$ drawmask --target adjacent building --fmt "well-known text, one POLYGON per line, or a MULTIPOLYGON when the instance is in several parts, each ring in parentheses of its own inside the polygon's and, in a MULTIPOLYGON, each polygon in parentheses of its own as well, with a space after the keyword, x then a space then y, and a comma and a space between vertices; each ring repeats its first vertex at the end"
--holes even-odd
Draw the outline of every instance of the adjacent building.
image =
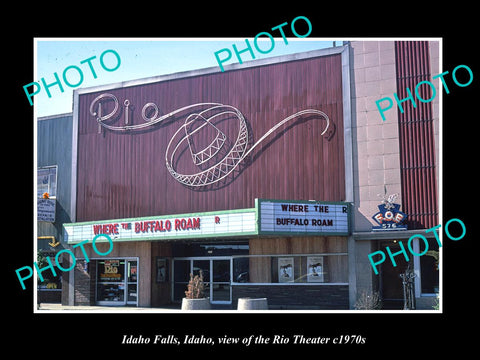
MULTIPOLYGON (((37 205, 37 262, 42 263, 46 257, 55 258, 56 254, 67 246, 63 238, 63 224, 73 222, 70 214, 71 208, 71 177, 72 169, 71 165, 72 155, 71 135, 72 131, 72 113, 37 118, 37 205)), ((62 279, 68 279, 69 273, 65 273, 56 268, 57 277, 53 275, 51 271, 46 271, 42 273, 44 280, 37 283, 37 302, 61 303, 62 298, 62 279)), ((59 255, 59 261, 63 263, 63 256, 59 255)))

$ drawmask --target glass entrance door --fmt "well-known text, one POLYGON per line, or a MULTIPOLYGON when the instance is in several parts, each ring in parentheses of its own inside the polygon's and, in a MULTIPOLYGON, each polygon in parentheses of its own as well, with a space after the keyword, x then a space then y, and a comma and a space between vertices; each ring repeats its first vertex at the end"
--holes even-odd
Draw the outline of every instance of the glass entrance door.
POLYGON ((138 264, 137 260, 123 259, 102 259, 97 261, 96 301, 97 304, 102 305, 116 306, 137 305, 137 286, 138 264))
POLYGON ((221 304, 231 304, 231 259, 226 260, 224 259, 220 260, 212 259, 211 262, 212 281, 211 284, 211 302, 221 304))
POLYGON ((209 297, 212 304, 231 304, 232 300, 231 293, 231 268, 232 260, 230 257, 214 258, 204 258, 178 258, 174 259, 174 277, 173 301, 180 301, 185 295, 190 274, 197 275, 202 271, 205 288, 204 289, 205 296, 209 297))
POLYGON ((191 273, 193 273, 193 276, 199 276, 201 271, 202 273, 204 285, 204 296, 206 297, 210 297, 211 300, 210 291, 210 281, 211 283, 210 276, 211 271, 210 268, 210 260, 192 260, 193 266, 191 273))

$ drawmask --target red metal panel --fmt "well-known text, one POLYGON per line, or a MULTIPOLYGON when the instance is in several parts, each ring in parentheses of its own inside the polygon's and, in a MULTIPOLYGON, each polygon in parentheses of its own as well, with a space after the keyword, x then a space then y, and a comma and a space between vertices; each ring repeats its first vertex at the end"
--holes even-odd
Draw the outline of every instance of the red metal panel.
MULTIPOLYGON (((99 135, 96 119, 88 113, 90 104, 100 93, 86 93, 79 96, 79 120, 77 186, 77 221, 81 221, 178 213, 199 212, 253 207, 255 198, 340 201, 345 199, 343 138, 343 119, 341 55, 327 56, 171 80, 110 90, 119 100, 121 110, 118 117, 107 121, 111 125, 122 125, 124 118, 122 103, 128 98, 131 105, 130 121, 135 124, 144 122, 140 114, 145 103, 155 102, 163 115, 186 105, 202 102, 217 102, 237 107, 244 115, 248 125, 252 144, 282 119, 298 111, 310 108, 325 112, 337 129, 330 140, 321 135, 326 122, 311 116, 305 116, 286 124, 256 148, 242 163, 226 183, 204 189, 191 189, 179 183, 169 174, 165 165, 166 146, 185 118, 171 120, 143 131, 129 132, 115 132, 104 130, 99 135)), ((230 140, 238 132, 238 122, 224 121, 222 129, 230 140)), ((208 142, 207 131, 204 138, 199 134, 199 141, 208 142)))
MULTIPOLYGON (((399 125, 400 159, 402 186, 402 200, 404 212, 408 214, 409 229, 429 228, 438 224, 438 216, 436 192, 433 117, 431 102, 421 102, 415 95, 415 90, 418 83, 431 80, 428 42, 406 41, 407 42, 395 42, 397 82, 397 95, 400 100, 408 97, 407 88, 411 91, 415 100, 415 107, 410 100, 402 103, 405 112, 398 111, 399 125)), ((418 86, 417 95, 426 100, 431 99, 432 93, 428 84, 418 86)))

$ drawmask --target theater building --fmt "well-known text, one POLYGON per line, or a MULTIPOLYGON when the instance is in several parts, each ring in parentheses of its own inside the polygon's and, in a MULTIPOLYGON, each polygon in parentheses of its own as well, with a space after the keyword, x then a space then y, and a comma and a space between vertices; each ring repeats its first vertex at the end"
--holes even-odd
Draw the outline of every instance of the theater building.
MULTIPOLYGON (((240 297, 267 297, 270 309, 353 309, 360 290, 389 292, 388 263, 383 264, 381 276, 374 276, 366 254, 438 221, 435 207, 425 223, 416 208, 418 200, 409 195, 415 185, 409 179, 412 163, 402 163, 408 142, 402 143, 404 118, 394 110, 384 123, 371 106, 379 98, 397 92, 398 79, 399 42, 357 41, 337 47, 226 66, 224 72, 215 67, 74 91, 72 146, 71 223, 64 224, 63 240, 75 253, 76 263, 64 288, 65 304, 155 307, 182 301, 190 273, 203 272, 207 295, 213 305, 234 308, 240 297), (372 231, 376 209, 386 186, 388 193, 398 193, 398 202, 416 228, 397 231, 372 231)), ((437 145, 433 124, 438 118, 438 105, 434 110, 429 132, 421 131, 431 146, 437 145)), ((435 185, 437 158, 433 157, 429 181, 435 185)), ((430 42, 412 42, 416 48, 417 43, 431 51, 430 42)), ((437 199, 436 186, 431 196, 437 199)))

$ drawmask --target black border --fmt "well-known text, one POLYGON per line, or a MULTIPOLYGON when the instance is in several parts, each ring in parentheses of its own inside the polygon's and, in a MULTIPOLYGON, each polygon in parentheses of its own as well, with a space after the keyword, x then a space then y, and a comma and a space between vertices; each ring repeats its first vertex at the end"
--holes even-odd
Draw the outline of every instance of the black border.
POLYGON ((158 355, 174 352, 179 355, 194 353, 203 358, 223 352, 232 356, 238 348, 243 354, 280 353, 284 356, 304 352, 304 356, 329 352, 336 356, 345 354, 382 356, 440 355, 443 349, 473 349, 475 329, 467 326, 475 313, 475 259, 476 173, 476 99, 479 71, 477 54, 475 9, 453 3, 448 10, 441 4, 427 5, 423 10, 419 4, 396 3, 377 5, 362 4, 359 10, 346 3, 330 10, 323 3, 298 6, 294 4, 265 4, 266 12, 243 3, 195 4, 183 3, 176 9, 160 4, 143 5, 139 4, 107 3, 107 9, 78 2, 61 8, 57 13, 50 4, 24 5, 25 9, 8 11, 15 16, 4 31, 5 41, 4 70, 8 75, 4 86, 7 115, 3 120, 7 127, 3 142, 6 165, 12 191, 5 191, 5 205, 17 205, 13 216, 4 216, 4 228, 8 231, 3 240, 7 247, 2 260, 8 265, 3 267, 7 282, 2 292, 6 333, 6 350, 31 349, 38 355, 71 356, 75 353, 87 358, 98 358, 103 355, 143 355, 145 351, 158 355), (308 17, 313 25, 312 37, 425 37, 443 37, 443 69, 451 71, 459 64, 467 64, 474 73, 474 82, 466 88, 451 88, 451 93, 443 96, 443 212, 442 225, 452 218, 460 218, 468 228, 466 238, 456 242, 446 239, 444 245, 444 314, 225 314, 173 315, 153 314, 32 314, 33 295, 31 290, 21 290, 14 270, 32 262, 33 207, 32 200, 33 109, 26 104, 23 85, 33 81, 33 37, 175 37, 179 36, 226 37, 250 37, 300 15, 308 17), (211 336, 285 335, 302 334, 309 336, 338 336, 342 334, 360 334, 368 340, 361 346, 320 346, 262 345, 246 347, 236 346, 126 346, 120 344, 124 334, 149 336, 173 334, 183 338, 184 334, 211 336))

